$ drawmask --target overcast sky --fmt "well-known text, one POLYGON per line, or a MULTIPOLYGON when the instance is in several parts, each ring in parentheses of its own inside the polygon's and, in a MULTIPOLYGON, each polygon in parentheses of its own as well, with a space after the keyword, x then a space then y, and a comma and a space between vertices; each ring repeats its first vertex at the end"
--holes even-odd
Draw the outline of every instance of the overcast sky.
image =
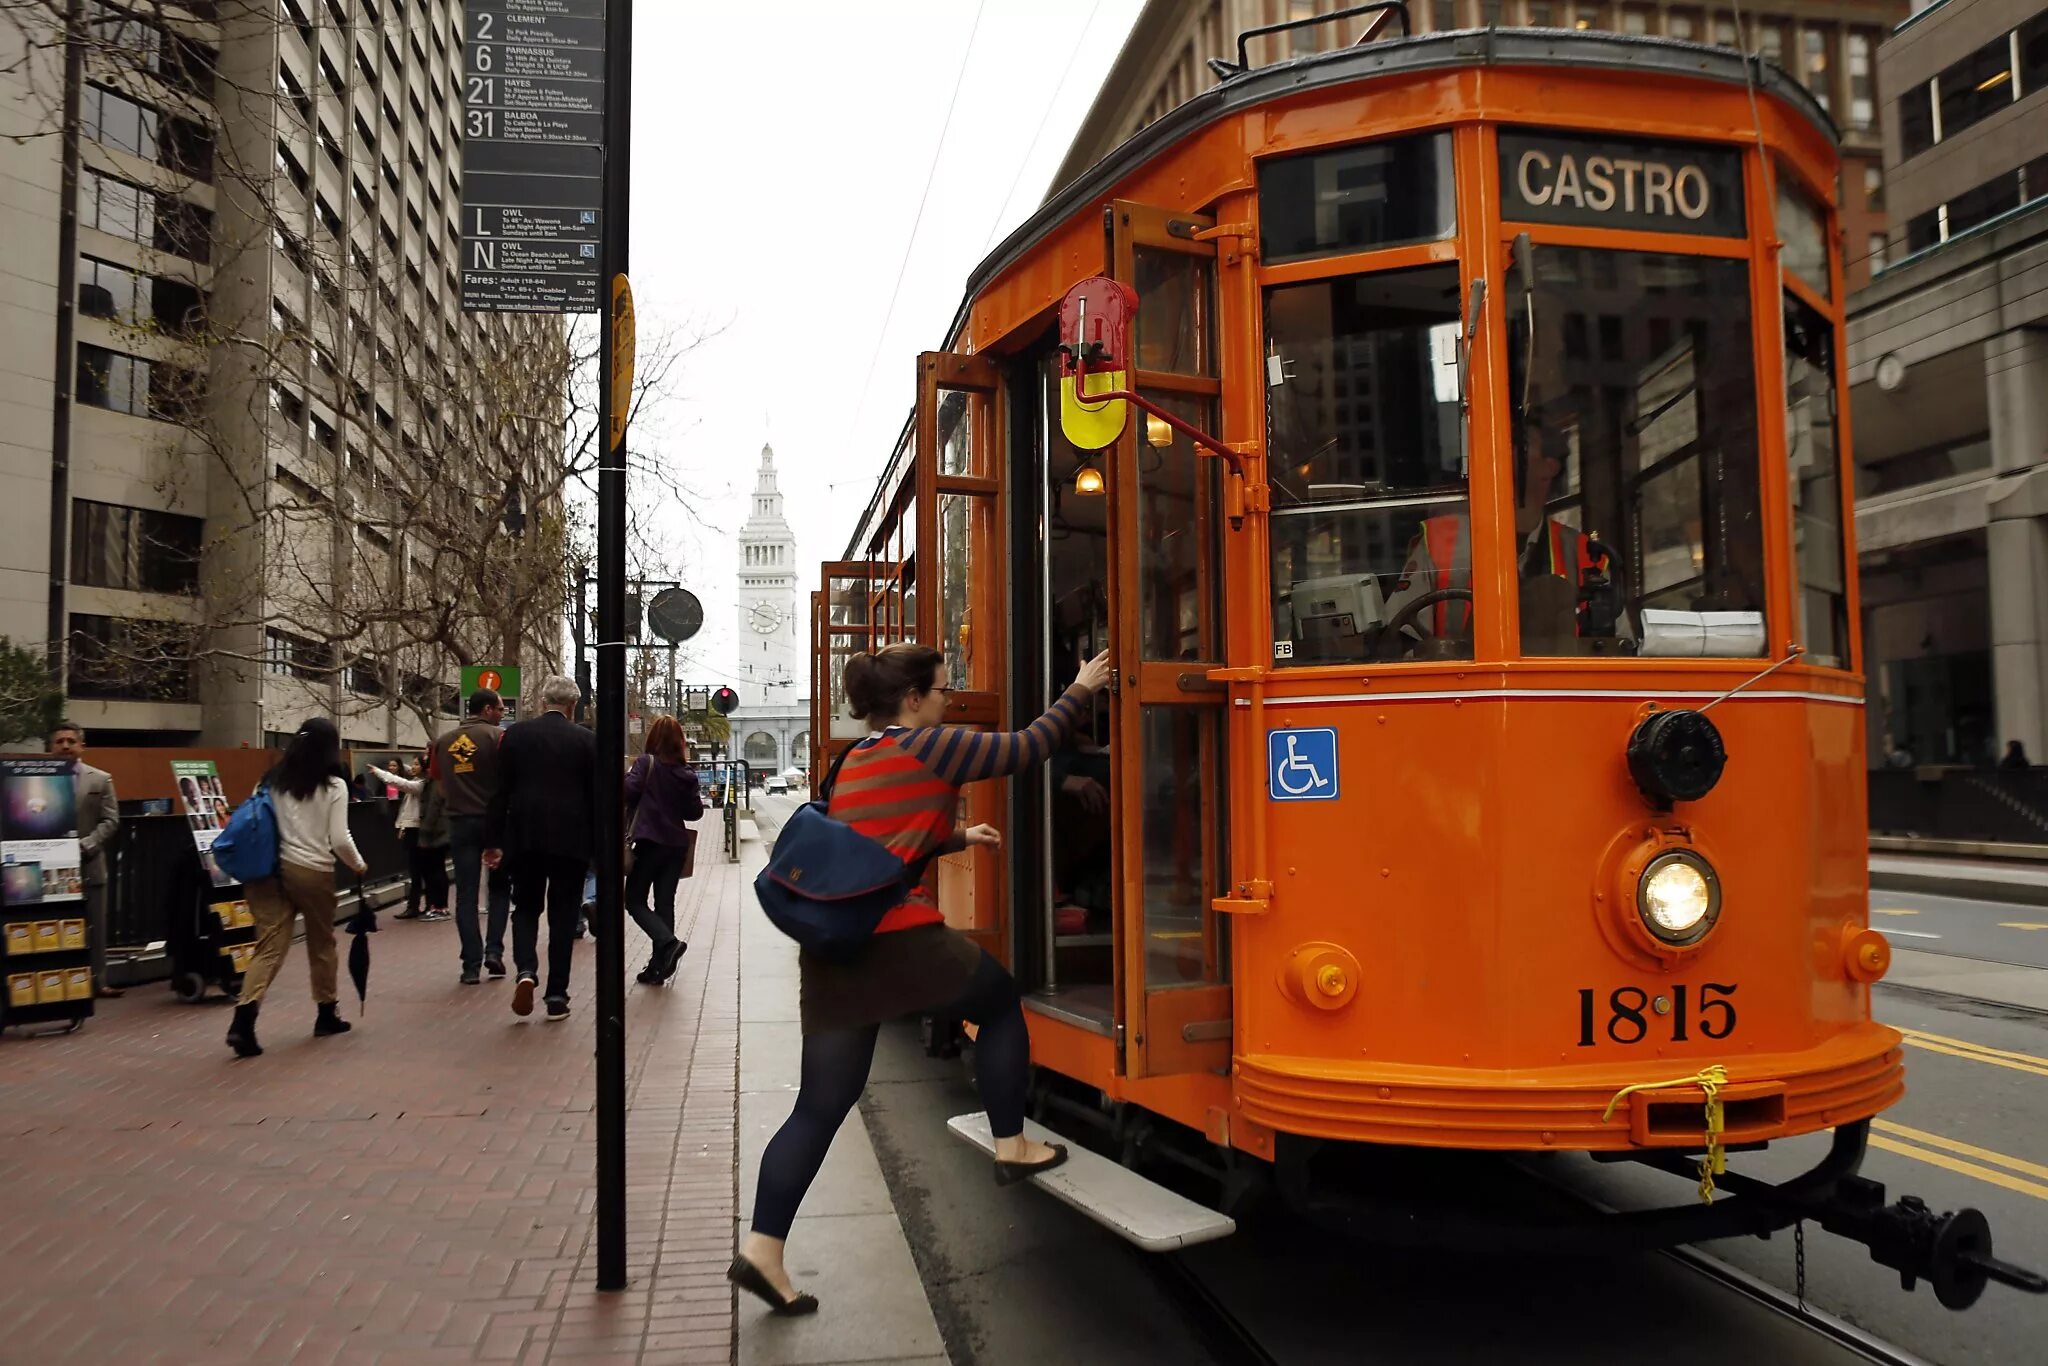
POLYGON ((775 4, 658 0, 636 7, 632 277, 644 337, 655 328, 715 333, 689 356, 660 410, 634 432, 637 449, 661 451, 697 494, 701 523, 676 510, 663 517, 688 583, 706 607, 690 679, 716 683, 733 662, 736 536, 765 440, 773 444, 800 559, 802 612, 822 560, 839 557, 912 403, 915 354, 941 344, 972 267, 1036 206, 1139 9, 1141 0, 783 0, 775 4))

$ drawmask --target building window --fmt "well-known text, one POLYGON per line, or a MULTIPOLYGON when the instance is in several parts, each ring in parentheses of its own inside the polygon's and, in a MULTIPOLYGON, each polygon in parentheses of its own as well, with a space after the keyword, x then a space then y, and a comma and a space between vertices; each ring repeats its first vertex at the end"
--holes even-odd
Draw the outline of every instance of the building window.
POLYGON ((1699 31, 1699 20, 1695 11, 1672 9, 1667 13, 1665 36, 1674 39, 1690 41, 1698 37, 1699 31))
POLYGON ((2013 99, 2010 35, 2002 35, 1943 71, 1938 78, 1940 118, 1939 139, 1946 140, 2010 105, 2013 99))
POLYGON ((1885 209, 1884 177, 1882 165, 1874 161, 1865 164, 1863 168, 1863 182, 1864 204, 1866 211, 1873 213, 1882 213, 1885 209))
POLYGON ((1908 220, 1905 231, 1905 243, 1908 254, 1920 252, 1940 243, 1942 239, 1940 210, 1929 210, 1908 220))
POLYGON ((1859 130, 1871 128, 1875 121, 1875 101, 1872 41, 1868 34, 1858 31, 1850 34, 1847 39, 1849 122, 1851 127, 1859 130))
POLYGON ((84 136, 110 149, 127 153, 153 162, 158 158, 161 114, 103 86, 88 85, 83 92, 82 131, 84 136))
POLYGON ((70 574, 74 583, 92 587, 183 596, 196 596, 203 524, 200 519, 152 510, 74 499, 70 574))
POLYGON ((2020 207, 2020 175, 2016 171, 2004 173, 1950 200, 1947 205, 1945 241, 2020 207))
POLYGON ((1883 233, 1871 233, 1868 239, 1866 257, 1870 272, 1874 275, 1885 268, 1888 245, 1888 240, 1883 233))
POLYGON ((2031 95, 2048 87, 2048 9, 2023 23, 2018 30, 2019 64, 2019 85, 2017 98, 2031 95))
POLYGON ((1809 27, 1802 31, 1801 78, 1822 108, 1832 113, 1834 106, 1830 57, 1832 35, 1825 30, 1809 27))
POLYGON ((349 664, 346 674, 346 684, 350 691, 358 695, 369 697, 383 697, 384 685, 381 668, 375 661, 365 657, 358 657, 349 664))
POLYGON ((80 614, 71 614, 68 694, 79 699, 184 702, 196 700, 191 664, 196 641, 193 629, 181 623, 80 614))
POLYGON ((182 372, 171 366, 88 344, 79 344, 75 387, 77 400, 83 404, 136 416, 173 420, 189 396, 180 392, 182 372))
POLYGON ((80 190, 79 214, 82 225, 130 241, 146 245, 153 240, 156 230, 157 196, 152 192, 88 169, 83 174, 80 190))
POLYGON ((1924 83, 1909 90, 1899 100, 1901 147, 1902 156, 1911 157, 1932 148, 1935 141, 1935 129, 1933 112, 1933 87, 1931 83, 1924 83))
POLYGON ((1651 31, 1653 14, 1646 6, 1630 4, 1622 6, 1621 23, 1621 32, 1630 35, 1646 35, 1651 31))

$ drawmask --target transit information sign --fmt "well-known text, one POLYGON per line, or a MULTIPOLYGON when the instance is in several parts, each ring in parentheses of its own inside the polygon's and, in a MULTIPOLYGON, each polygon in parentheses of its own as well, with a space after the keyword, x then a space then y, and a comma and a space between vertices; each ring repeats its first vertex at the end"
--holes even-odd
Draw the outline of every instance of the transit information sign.
POLYGON ((467 311, 595 313, 600 305, 600 214, 603 190, 604 0, 465 0, 463 86, 462 302, 467 311))

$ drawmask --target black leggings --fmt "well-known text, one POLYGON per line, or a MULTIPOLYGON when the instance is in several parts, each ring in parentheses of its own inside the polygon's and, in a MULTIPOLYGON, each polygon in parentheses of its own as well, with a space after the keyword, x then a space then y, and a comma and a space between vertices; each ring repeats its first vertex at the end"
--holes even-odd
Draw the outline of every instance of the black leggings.
MULTIPOLYGON (((865 1089, 880 1026, 806 1034, 803 1039, 800 1088, 793 1112, 764 1150, 751 1228, 755 1233, 786 1240, 801 1201, 822 1164, 838 1129, 865 1089)), ((979 1026, 975 1055, 979 1088, 995 1137, 1012 1137, 1022 1132, 1029 1062, 1029 1039, 1016 986, 1009 973, 985 952, 965 993, 942 1013, 963 1017, 979 1026)))

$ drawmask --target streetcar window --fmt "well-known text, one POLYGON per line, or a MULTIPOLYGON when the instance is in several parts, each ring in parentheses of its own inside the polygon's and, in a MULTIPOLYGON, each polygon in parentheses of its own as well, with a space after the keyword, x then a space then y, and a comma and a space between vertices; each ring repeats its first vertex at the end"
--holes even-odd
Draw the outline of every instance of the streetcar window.
POLYGON ((1275 662, 1297 664, 1353 662, 1373 658, 1471 658, 1473 616, 1466 465, 1457 366, 1461 308, 1457 267, 1437 266, 1323 280, 1271 289, 1266 294, 1267 382, 1275 662))
POLYGON ((1509 381, 1522 650, 1525 655, 1756 656, 1765 651, 1763 547, 1754 366, 1746 263, 1735 259, 1538 246, 1527 278, 1518 271, 1510 284, 1509 381))
POLYGON ((1845 555, 1841 511, 1841 455, 1837 433, 1837 400, 1833 326, 1820 314, 1788 293, 1784 299, 1787 396, 1787 449, 1793 529, 1793 581, 1801 638, 1811 663, 1844 668, 1849 658, 1845 555))
POLYGON ((1776 194, 1775 219, 1779 237, 1784 243, 1781 259, 1785 268, 1798 275, 1825 298, 1831 297, 1825 209, 1793 176, 1787 168, 1775 167, 1776 194))
POLYGON ((1446 238, 1455 231, 1451 139, 1449 133, 1432 133, 1265 161, 1259 170, 1260 232, 1266 260, 1280 261, 1446 238))

